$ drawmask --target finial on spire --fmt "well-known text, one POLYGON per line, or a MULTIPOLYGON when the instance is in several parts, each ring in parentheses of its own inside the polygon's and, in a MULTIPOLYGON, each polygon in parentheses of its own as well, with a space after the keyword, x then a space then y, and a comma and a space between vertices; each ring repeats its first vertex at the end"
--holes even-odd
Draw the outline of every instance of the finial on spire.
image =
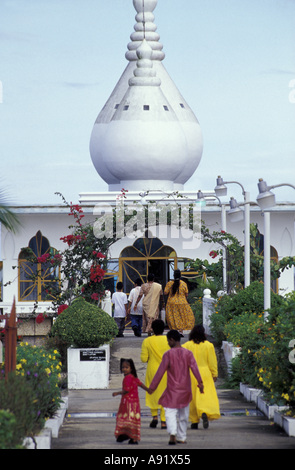
POLYGON ((135 86, 137 85, 142 86, 160 86, 161 82, 160 78, 156 77, 156 72, 153 68, 152 53, 153 53, 152 49, 146 40, 144 38, 141 44, 136 51, 137 56, 138 58, 137 62, 137 66, 134 71, 134 77, 129 79, 129 86, 135 86))
POLYGON ((152 60, 163 60, 165 56, 164 52, 162 51, 163 47, 159 41, 160 37, 158 33, 156 33, 157 27, 154 22, 154 17, 153 12, 157 5, 158 0, 133 0, 133 4, 137 13, 135 17, 137 22, 134 27, 135 32, 130 35, 131 41, 128 45, 128 51, 125 55, 126 59, 130 61, 137 60, 136 51, 140 45, 143 39, 146 39, 152 49, 152 60))

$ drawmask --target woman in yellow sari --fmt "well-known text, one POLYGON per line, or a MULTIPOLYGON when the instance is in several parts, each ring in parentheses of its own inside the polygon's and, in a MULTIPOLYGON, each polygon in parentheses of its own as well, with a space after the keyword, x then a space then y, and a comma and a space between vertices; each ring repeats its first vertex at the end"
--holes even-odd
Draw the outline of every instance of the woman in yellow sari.
POLYGON ((150 334, 152 330, 151 326, 153 321, 159 317, 159 308, 160 298, 163 305, 164 305, 164 299, 162 286, 154 281, 154 276, 151 272, 148 276, 148 282, 142 285, 139 295, 134 307, 134 311, 136 312, 137 306, 143 296, 142 306, 143 308, 143 322, 142 331, 150 334))
MULTIPOLYGON (((148 388, 157 371, 162 359, 163 354, 170 349, 166 335, 163 334, 165 326, 164 321, 157 319, 152 322, 152 329, 155 334, 147 338, 142 342, 141 355, 141 361, 147 364, 145 384, 148 388)), ((151 409, 152 420, 150 424, 150 428, 155 428, 158 423, 158 410, 160 410, 161 429, 166 428, 165 416, 165 412, 163 407, 157 402, 166 388, 167 384, 167 374, 165 373, 156 391, 152 394, 146 393, 146 405, 151 409)))
POLYGON ((217 360, 213 344, 206 340, 206 336, 202 325, 197 325, 192 330, 189 336, 189 341, 182 345, 183 347, 193 352, 195 358, 204 384, 204 393, 201 394, 197 385, 197 381, 191 373, 192 399, 190 404, 189 419, 192 429, 197 429, 199 421, 202 419, 204 429, 208 428, 210 420, 215 420, 220 418, 220 414, 219 403, 215 385, 218 375, 217 360))
POLYGON ((166 307, 166 319, 169 329, 177 330, 181 333, 185 330, 191 330, 195 323, 195 318, 191 308, 187 300, 188 292, 188 288, 186 283, 179 278, 181 278, 181 274, 180 270, 174 270, 174 281, 169 281, 165 287, 164 294, 168 296, 166 307))

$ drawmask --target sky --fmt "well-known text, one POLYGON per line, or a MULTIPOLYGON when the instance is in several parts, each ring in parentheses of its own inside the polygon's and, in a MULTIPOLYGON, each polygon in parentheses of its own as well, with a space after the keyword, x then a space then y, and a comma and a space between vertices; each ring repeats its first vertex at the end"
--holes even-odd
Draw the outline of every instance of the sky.
MULTIPOLYGON (((80 192, 108 191, 108 186, 97 174, 92 164, 89 149, 90 137, 95 120, 114 88, 127 64, 125 53, 134 28, 136 11, 131 0, 0 0, 0 188, 4 189, 11 204, 59 204, 63 201, 54 192, 61 192, 68 202, 78 203, 80 192)), ((225 181, 239 181, 250 194, 250 199, 256 201, 258 179, 262 178, 270 185, 285 183, 295 184, 295 0, 159 0, 154 12, 157 29, 166 56, 163 63, 169 74, 200 122, 204 140, 204 148, 201 162, 194 175, 185 185, 185 189, 210 191, 215 188, 217 175, 221 175, 225 181)), ((295 201, 295 189, 288 187, 274 189, 278 201, 295 201)), ((242 194, 239 185, 230 184, 227 198, 233 196, 242 201, 242 194)))

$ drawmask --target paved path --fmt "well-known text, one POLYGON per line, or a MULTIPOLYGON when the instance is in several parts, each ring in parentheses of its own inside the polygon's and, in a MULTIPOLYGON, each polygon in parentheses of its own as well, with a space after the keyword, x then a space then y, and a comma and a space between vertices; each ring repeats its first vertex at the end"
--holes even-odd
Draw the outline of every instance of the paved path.
POLYGON ((295 438, 289 437, 280 429, 256 410, 255 404, 246 401, 239 391, 220 388, 222 384, 222 379, 218 379, 217 386, 220 403, 221 419, 210 423, 209 429, 205 430, 199 425, 200 429, 194 430, 188 429, 187 445, 168 446, 169 437, 167 431, 157 428, 152 430, 149 426, 151 418, 149 409, 145 405, 145 392, 139 388, 142 415, 141 440, 138 446, 132 446, 125 442, 120 444, 116 442, 114 435, 115 425, 115 415, 119 405, 120 397, 112 398, 112 391, 121 389, 122 379, 119 369, 119 362, 121 357, 132 357, 135 362, 139 378, 144 381, 146 365, 140 362, 140 349, 143 338, 136 338, 131 332, 126 334, 124 338, 116 338, 111 350, 111 375, 109 388, 104 390, 68 390, 69 408, 58 438, 53 440, 51 449, 105 449, 104 458, 110 456, 119 449, 124 453, 132 451, 133 456, 138 454, 140 450, 148 450, 154 454, 162 449, 184 454, 194 455, 193 449, 295 449, 295 438))

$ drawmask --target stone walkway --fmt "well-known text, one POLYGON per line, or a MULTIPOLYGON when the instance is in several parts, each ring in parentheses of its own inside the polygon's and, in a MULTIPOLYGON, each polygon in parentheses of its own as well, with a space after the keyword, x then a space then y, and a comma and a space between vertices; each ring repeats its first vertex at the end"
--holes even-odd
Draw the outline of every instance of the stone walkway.
MULTIPOLYGON (((120 397, 112 397, 112 391, 121 389, 122 377, 119 367, 121 357, 133 357, 139 378, 144 381, 146 365, 140 362, 140 353, 141 343, 144 338, 134 337, 132 332, 127 332, 124 338, 116 338, 111 350, 111 359, 110 370, 111 374, 109 388, 105 390, 68 390, 69 408, 58 438, 53 440, 51 449, 105 449, 104 455, 108 456, 114 451, 120 449, 126 453, 132 449, 132 455, 137 455, 140 450, 155 454, 162 449, 168 450, 172 448, 174 453, 189 454, 194 457, 193 449, 295 449, 295 438, 289 437, 280 429, 256 410, 255 404, 247 402, 238 390, 229 390, 222 388, 223 382, 222 378, 216 382, 222 418, 209 424, 209 429, 204 430, 200 424, 198 431, 188 428, 187 445, 168 446, 169 437, 167 431, 157 428, 152 430, 149 425, 151 419, 150 411, 145 405, 145 392, 139 388, 142 415, 141 440, 138 446, 131 446, 126 442, 120 444, 114 439, 115 421, 116 413, 119 405, 120 397)), ((187 341, 187 336, 181 342, 187 341)))

